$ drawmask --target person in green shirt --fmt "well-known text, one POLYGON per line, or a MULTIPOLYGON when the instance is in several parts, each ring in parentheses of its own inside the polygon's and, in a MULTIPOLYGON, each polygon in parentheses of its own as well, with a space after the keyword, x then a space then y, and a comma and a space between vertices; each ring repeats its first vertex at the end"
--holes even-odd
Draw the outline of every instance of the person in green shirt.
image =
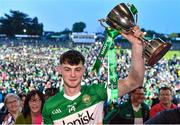
POLYGON ((144 89, 143 87, 139 87, 129 93, 129 98, 127 102, 124 102, 118 106, 111 112, 105 116, 104 121, 105 124, 142 124, 149 119, 149 106, 146 104, 144 102, 145 95, 144 94, 144 89))

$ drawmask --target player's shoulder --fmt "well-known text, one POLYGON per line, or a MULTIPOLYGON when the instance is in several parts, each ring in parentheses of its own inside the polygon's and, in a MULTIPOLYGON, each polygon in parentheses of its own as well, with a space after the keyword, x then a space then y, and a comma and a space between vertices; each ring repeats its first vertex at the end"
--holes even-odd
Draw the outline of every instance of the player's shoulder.
POLYGON ((86 90, 91 91, 96 91, 100 89, 105 88, 107 86, 103 83, 99 83, 97 84, 85 85, 81 86, 82 90, 85 90, 88 91, 86 90))
POLYGON ((62 98, 62 94, 63 93, 59 92, 57 93, 53 96, 47 99, 45 102, 46 105, 51 105, 52 107, 53 104, 57 104, 62 98))

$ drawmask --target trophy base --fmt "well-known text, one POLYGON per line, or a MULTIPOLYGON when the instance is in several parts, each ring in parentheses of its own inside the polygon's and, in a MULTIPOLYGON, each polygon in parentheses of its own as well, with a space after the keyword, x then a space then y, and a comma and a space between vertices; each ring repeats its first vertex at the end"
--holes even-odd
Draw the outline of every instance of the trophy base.
POLYGON ((150 66, 152 66, 156 63, 167 53, 171 46, 171 44, 169 43, 164 43, 157 48, 156 49, 153 53, 151 57, 147 60, 147 64, 150 66))

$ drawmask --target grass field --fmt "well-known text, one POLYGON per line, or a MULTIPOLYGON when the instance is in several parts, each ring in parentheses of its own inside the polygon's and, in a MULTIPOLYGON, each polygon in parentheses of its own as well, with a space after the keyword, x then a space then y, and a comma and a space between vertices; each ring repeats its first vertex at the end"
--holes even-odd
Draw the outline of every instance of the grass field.
POLYGON ((178 59, 180 59, 180 50, 178 51, 171 51, 167 52, 165 56, 162 58, 168 59, 172 59, 175 53, 178 59))
MULTIPOLYGON (((163 58, 168 59, 172 59, 175 54, 176 54, 177 59, 180 59, 180 50, 175 50, 177 51, 168 51, 163 57, 163 58)), ((122 49, 125 50, 127 49, 122 49)), ((128 48, 127 50, 129 50, 128 48)))

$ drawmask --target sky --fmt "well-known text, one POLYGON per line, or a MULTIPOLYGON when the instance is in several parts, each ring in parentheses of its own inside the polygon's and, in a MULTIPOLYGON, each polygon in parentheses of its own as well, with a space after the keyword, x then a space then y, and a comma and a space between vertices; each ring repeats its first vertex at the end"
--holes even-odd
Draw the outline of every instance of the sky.
POLYGON ((147 30, 152 30, 159 33, 169 34, 172 33, 180 33, 180 11, 179 13, 180 5, 180 0, 0 0, 0 17, 4 17, 4 14, 10 14, 9 11, 12 10, 18 10, 29 15, 30 18, 38 17, 39 22, 43 23, 45 31, 53 31, 57 32, 62 31, 66 28, 72 29, 72 25, 76 22, 84 22, 86 25, 85 31, 91 33, 96 32, 100 32, 104 30, 104 27, 101 26, 98 20, 102 18, 106 18, 107 14, 117 5, 121 3, 129 3, 134 4, 138 11, 138 24, 141 28, 145 28, 147 30))

